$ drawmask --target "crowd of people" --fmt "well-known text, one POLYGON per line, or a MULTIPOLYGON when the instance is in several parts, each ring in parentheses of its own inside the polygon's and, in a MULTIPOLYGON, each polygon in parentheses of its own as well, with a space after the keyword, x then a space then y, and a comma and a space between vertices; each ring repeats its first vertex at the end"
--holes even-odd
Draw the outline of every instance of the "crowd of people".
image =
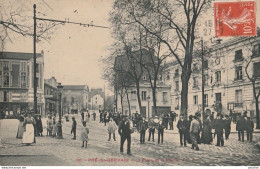
MULTIPOLYGON (((144 144, 146 140, 146 135, 147 129, 149 134, 147 141, 155 141, 154 135, 156 131, 158 135, 157 140, 159 144, 163 144, 164 138, 164 130, 173 130, 173 124, 176 120, 177 115, 173 112, 168 113, 164 113, 159 116, 155 116, 147 120, 136 112, 131 118, 118 112, 113 113, 111 112, 99 110, 99 123, 104 123, 104 126, 107 127, 108 137, 109 142, 112 138, 116 142, 116 130, 120 136, 120 152, 123 152, 124 142, 127 141, 127 154, 131 154, 131 135, 134 131, 138 131, 140 135, 140 143, 144 144)), ((214 112, 206 115, 202 124, 201 113, 197 112, 194 116, 190 115, 187 120, 185 116, 181 114, 177 123, 177 127, 179 132, 180 146, 183 146, 187 147, 187 144, 191 144, 191 149, 199 150, 199 144, 203 143, 206 144, 211 144, 217 136, 217 142, 216 146, 224 146, 224 137, 227 141, 230 135, 232 118, 229 114, 224 116, 218 112, 215 119, 214 112)), ((31 111, 24 115, 26 116, 20 116, 17 134, 16 138, 22 138, 22 142, 27 145, 32 143, 36 143, 35 136, 43 136, 43 127, 41 117, 40 115, 33 115, 31 111)), ((248 117, 245 111, 242 116, 236 122, 236 129, 238 133, 238 140, 244 142, 244 133, 246 132, 248 141, 252 142, 254 126, 252 119, 248 117)), ((96 121, 96 114, 94 110, 90 116, 89 110, 83 109, 81 113, 81 119, 82 129, 80 135, 80 139, 82 142, 82 147, 87 147, 89 129, 86 124, 90 121, 96 121)), ((56 118, 49 115, 46 122, 47 136, 56 137, 58 130, 56 118)), ((73 140, 76 140, 77 123, 75 118, 73 115, 72 120, 71 134, 73 134, 73 140)))

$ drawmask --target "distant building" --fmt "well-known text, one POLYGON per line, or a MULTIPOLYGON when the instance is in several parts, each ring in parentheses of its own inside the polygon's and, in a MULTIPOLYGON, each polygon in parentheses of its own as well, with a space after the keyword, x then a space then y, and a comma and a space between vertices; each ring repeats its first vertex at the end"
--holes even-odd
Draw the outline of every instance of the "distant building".
POLYGON ((89 105, 89 109, 96 110, 100 109, 101 110, 105 109, 104 108, 104 91, 103 93, 102 88, 92 88, 89 93, 89 101, 88 99, 89 105))
POLYGON ((88 99, 89 87, 86 85, 62 85, 64 86, 62 96, 62 104, 63 114, 70 113, 79 113, 83 108, 88 109, 88 99))
MULTIPOLYGON (((34 89, 33 91, 34 84, 33 69, 34 71, 33 60, 33 53, 8 52, 0 52, 0 106, 1 118, 18 115, 28 110, 29 109, 33 109, 34 99, 34 89)), ((36 53, 37 61, 37 68, 36 66, 38 86, 37 93, 37 109, 41 115, 44 111, 44 79, 43 81, 44 73, 44 53, 36 53)))
POLYGON ((59 96, 57 87, 58 83, 55 78, 56 77, 52 77, 52 78, 44 80, 44 89, 45 107, 45 116, 49 114, 53 116, 56 116, 58 113, 59 100, 59 96))

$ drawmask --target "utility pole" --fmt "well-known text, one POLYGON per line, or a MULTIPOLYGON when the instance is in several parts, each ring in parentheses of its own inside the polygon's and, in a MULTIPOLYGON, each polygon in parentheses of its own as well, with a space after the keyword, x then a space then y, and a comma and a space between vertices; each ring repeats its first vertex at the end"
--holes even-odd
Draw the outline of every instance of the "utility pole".
POLYGON ((33 45, 34 61, 33 67, 34 69, 34 113, 37 114, 37 80, 36 73, 37 69, 36 71, 37 66, 36 59, 36 4, 33 5, 34 11, 34 28, 33 41, 33 45))
POLYGON ((37 86, 38 81, 36 75, 36 70, 37 66, 36 59, 36 27, 37 25, 36 20, 48 21, 49 22, 65 24, 66 23, 78 25, 86 27, 91 27, 104 28, 108 28, 108 27, 96 25, 83 23, 77 22, 73 22, 68 20, 62 21, 63 20, 58 20, 42 18, 37 18, 36 15, 36 4, 34 4, 33 7, 34 11, 33 9, 34 17, 33 16, 34 21, 34 27, 33 40, 33 44, 34 62, 34 66, 33 64, 34 71, 33 75, 34 77, 33 82, 34 80, 34 113, 37 113, 37 86))
POLYGON ((203 43, 203 39, 201 39, 201 51, 202 63, 202 67, 201 72, 202 70, 201 74, 202 72, 202 113, 203 119, 202 117, 203 121, 203 125, 204 124, 205 118, 205 111, 204 110, 205 106, 204 99, 204 51, 203 47, 204 49, 203 43))
POLYGON ((105 111, 106 101, 106 86, 104 84, 104 109, 105 111))

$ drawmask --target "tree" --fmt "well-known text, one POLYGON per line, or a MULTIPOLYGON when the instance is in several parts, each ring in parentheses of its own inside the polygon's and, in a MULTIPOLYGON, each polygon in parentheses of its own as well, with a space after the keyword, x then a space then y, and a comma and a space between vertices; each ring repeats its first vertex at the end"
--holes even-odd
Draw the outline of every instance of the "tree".
MULTIPOLYGON (((6 42, 8 41, 12 43, 13 39, 15 39, 20 36, 25 37, 32 37, 34 29, 33 28, 33 4, 23 0, 19 1, 13 1, 9 0, 11 1, 6 1, 0 2, 0 50, 4 50, 6 42)), ((48 42, 51 38, 51 35, 54 33, 55 29, 52 29, 58 25, 63 24, 61 23, 49 22, 41 21, 37 21, 37 30, 36 34, 37 42, 44 40, 48 42)), ((39 9, 46 12, 50 6, 44 1, 39 1, 38 5, 41 6, 39 9)), ((45 14, 40 12, 37 12, 37 16, 42 17, 40 16, 45 16, 45 14)))
POLYGON ((181 112, 187 116, 188 96, 188 83, 190 78, 191 72, 191 66, 193 58, 193 48, 195 40, 195 29, 198 18, 202 11, 202 10, 206 3, 206 0, 178 0, 174 1, 162 0, 116 0, 113 7, 111 14, 116 21, 123 24, 137 23, 150 34, 154 36, 167 47, 170 54, 175 57, 182 70, 181 78, 182 82, 181 101, 181 112), (183 53, 178 52, 175 49, 178 44, 175 40, 176 36, 180 42, 183 53), (182 58, 182 53, 184 56, 182 58))

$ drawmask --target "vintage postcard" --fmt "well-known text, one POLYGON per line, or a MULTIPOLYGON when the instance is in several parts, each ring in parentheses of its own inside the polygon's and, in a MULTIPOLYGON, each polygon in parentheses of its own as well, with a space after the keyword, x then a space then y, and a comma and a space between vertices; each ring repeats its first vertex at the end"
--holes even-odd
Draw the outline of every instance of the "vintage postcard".
POLYGON ((6 0, 0 2, 0 164, 3 169, 24 169, 30 166, 69 166, 227 166, 243 166, 258 169, 260 165, 260 124, 259 120, 260 72, 260 0, 73 0, 6 0))

